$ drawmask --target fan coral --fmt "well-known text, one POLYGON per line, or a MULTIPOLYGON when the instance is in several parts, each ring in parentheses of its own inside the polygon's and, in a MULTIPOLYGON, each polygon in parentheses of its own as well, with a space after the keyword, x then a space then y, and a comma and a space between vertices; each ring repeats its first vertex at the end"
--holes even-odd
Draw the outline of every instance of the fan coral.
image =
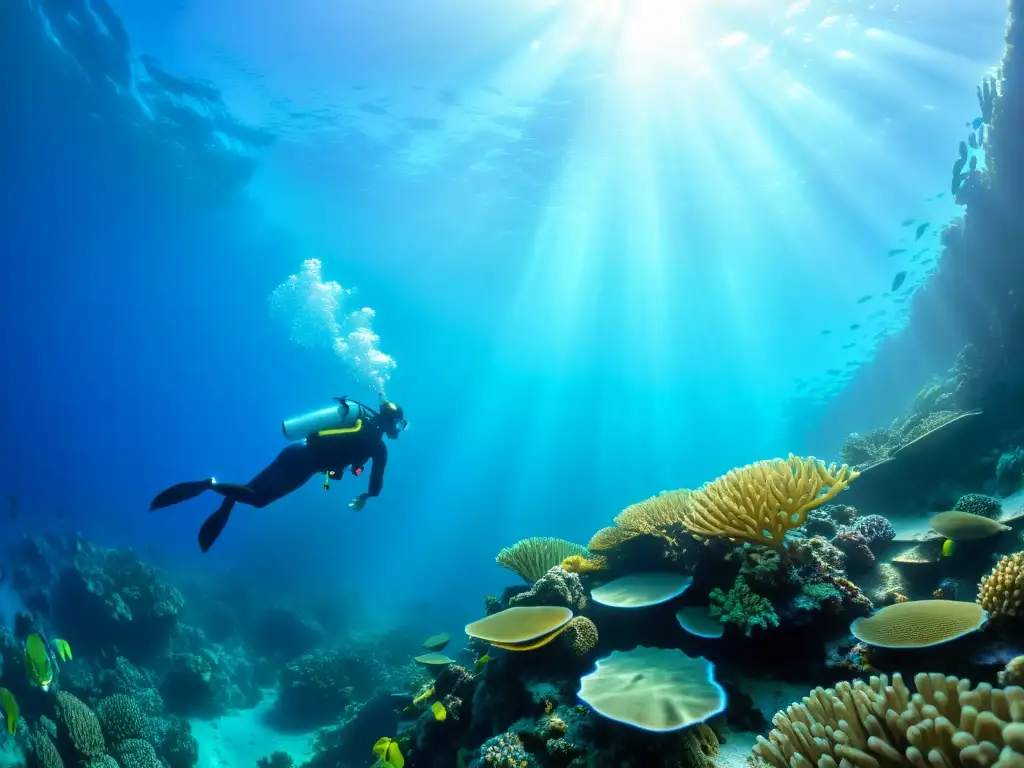
POLYGON ((889 520, 880 515, 873 514, 855 519, 849 527, 863 537, 870 548, 875 551, 893 541, 896 535, 893 527, 889 520))
POLYGON ((712 590, 709 596, 711 603, 709 611, 712 616, 720 616, 723 622, 732 623, 744 628, 745 635, 750 636, 755 628, 767 629, 769 625, 776 627, 780 624, 772 602, 752 591, 740 575, 737 575, 732 588, 727 593, 718 588, 712 590))
POLYGON ((828 466, 812 457, 805 459, 791 455, 787 460, 766 460, 734 469, 692 494, 683 523, 695 535, 721 537, 777 547, 782 546, 786 532, 803 524, 809 511, 829 502, 860 475, 845 465, 837 468, 835 464, 828 466))
POLYGON ((553 568, 560 565, 566 558, 576 555, 586 559, 591 555, 586 548, 574 543, 562 539, 550 537, 534 537, 518 541, 512 546, 501 550, 495 559, 498 564, 518 574, 523 580, 532 585, 543 577, 553 568))
POLYGON ((843 443, 840 449, 840 460, 852 467, 864 468, 887 458, 898 444, 892 429, 887 427, 880 427, 862 434, 858 433, 851 433, 843 443))
POLYGON ((969 681, 939 674, 917 674, 914 679, 917 693, 912 695, 897 672, 890 686, 886 675, 872 676, 869 681, 842 682, 829 689, 816 688, 801 702, 775 715, 768 739, 759 736, 753 752, 775 768, 798 766, 871 766, 879 768, 986 765, 995 764, 1003 768, 1020 765, 1024 755, 1024 688, 994 689, 985 683, 971 689, 969 681))
POLYGON ((978 603, 995 619, 1017 616, 1024 600, 1024 551, 1005 556, 998 562, 989 575, 983 577, 979 585, 978 603))
POLYGON ((997 498, 983 494, 969 493, 960 497, 954 506, 954 510, 967 512, 991 518, 997 518, 1001 515, 1002 507, 1001 501, 997 498))
POLYGON ((69 742, 76 752, 84 758, 93 758, 105 752, 105 743, 100 723, 89 707, 76 697, 65 691, 58 691, 55 696, 58 719, 58 732, 60 740, 69 742))
POLYGON ((509 599, 509 607, 550 605, 567 607, 577 611, 582 610, 587 604, 586 592, 577 574, 567 572, 557 565, 536 580, 530 590, 516 595, 509 599))

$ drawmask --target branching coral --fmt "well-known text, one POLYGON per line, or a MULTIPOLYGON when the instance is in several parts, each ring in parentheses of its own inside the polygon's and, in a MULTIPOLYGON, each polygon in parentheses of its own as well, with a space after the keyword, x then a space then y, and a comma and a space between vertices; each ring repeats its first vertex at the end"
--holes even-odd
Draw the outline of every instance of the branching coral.
POLYGON ((916 693, 912 695, 897 672, 890 683, 884 674, 869 681, 840 682, 834 689, 815 688, 804 700, 775 715, 774 726, 767 739, 759 736, 754 748, 755 754, 776 768, 790 768, 796 766, 827 768, 842 765, 880 768, 954 766, 986 766, 995 764, 999 768, 1014 768, 1024 762, 1024 689, 1013 687, 1002 690, 983 683, 972 689, 968 681, 938 674, 915 676, 916 693))
POLYGON ((835 464, 828 466, 816 459, 791 456, 786 460, 777 459, 758 462, 731 471, 693 493, 688 504, 683 523, 692 533, 703 536, 724 537, 777 547, 782 546, 786 532, 803 525, 809 511, 829 502, 860 475, 845 465, 837 468, 835 464))
POLYGON ((686 488, 677 490, 664 492, 627 507, 614 518, 614 526, 603 528, 594 535, 588 545, 589 550, 595 552, 607 552, 615 549, 627 541, 643 535, 660 537, 674 543, 676 529, 682 528, 692 492, 686 488))
POLYGON ((533 537, 518 541, 512 546, 501 550, 495 559, 498 564, 516 573, 528 583, 532 585, 547 574, 549 570, 561 564, 565 559, 575 555, 585 559, 591 555, 586 548, 572 542, 552 537, 533 537))
POLYGON ((115 694, 101 700, 96 709, 96 715, 100 723, 107 745, 114 746, 129 738, 144 739, 148 737, 148 724, 145 716, 134 699, 124 694, 115 694))
POLYGON ((769 625, 775 627, 779 626, 779 618, 771 601, 752 591, 741 575, 737 575, 732 588, 727 592, 717 588, 711 591, 709 598, 711 602, 709 610, 711 615, 721 617, 722 621, 735 624, 743 628, 746 635, 750 636, 755 628, 767 629, 769 625))
POLYGON ((55 696, 58 719, 58 732, 60 741, 67 743, 81 756, 87 759, 105 753, 105 744, 101 725, 92 710, 78 698, 65 691, 58 691, 55 696))

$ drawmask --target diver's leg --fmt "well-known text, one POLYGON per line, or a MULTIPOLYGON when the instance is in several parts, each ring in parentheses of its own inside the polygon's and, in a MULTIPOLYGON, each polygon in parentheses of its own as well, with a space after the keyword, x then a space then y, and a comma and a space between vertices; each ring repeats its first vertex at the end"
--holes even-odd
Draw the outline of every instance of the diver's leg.
POLYGON ((216 541, 226 525, 236 501, 231 498, 225 498, 219 508, 205 520, 199 531, 198 540, 202 552, 207 552, 216 541))
POLYGON ((264 507, 295 491, 307 482, 316 472, 311 452, 305 443, 295 443, 284 448, 270 465, 243 487, 217 483, 213 485, 212 489, 238 502, 258 508, 264 507))

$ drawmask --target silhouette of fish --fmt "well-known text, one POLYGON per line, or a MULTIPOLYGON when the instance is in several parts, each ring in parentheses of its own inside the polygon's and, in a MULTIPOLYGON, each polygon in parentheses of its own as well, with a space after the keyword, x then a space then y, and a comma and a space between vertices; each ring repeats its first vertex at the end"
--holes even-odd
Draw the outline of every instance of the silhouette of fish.
POLYGON ((924 222, 918 226, 915 232, 915 241, 920 240, 929 226, 929 222, 924 222))
POLYGON ((852 331, 858 330, 861 327, 860 324, 855 323, 850 325, 849 329, 852 331))
POLYGON ((905 227, 913 225, 915 223, 916 219, 912 218, 909 218, 902 221, 901 226, 905 227))
POLYGON ((892 284, 891 291, 895 292, 902 286, 905 280, 907 275, 907 271, 901 271, 895 275, 892 284))
POLYGON ((872 295, 866 295, 858 299, 856 303, 859 304, 863 304, 872 299, 872 295))
POLYGON ((823 335, 829 335, 833 332, 832 331, 828 329, 825 329, 821 331, 822 336, 823 335))
POLYGON ((902 248, 895 248, 897 249, 892 249, 888 251, 888 256, 890 257, 901 254, 906 252, 906 249, 902 248))

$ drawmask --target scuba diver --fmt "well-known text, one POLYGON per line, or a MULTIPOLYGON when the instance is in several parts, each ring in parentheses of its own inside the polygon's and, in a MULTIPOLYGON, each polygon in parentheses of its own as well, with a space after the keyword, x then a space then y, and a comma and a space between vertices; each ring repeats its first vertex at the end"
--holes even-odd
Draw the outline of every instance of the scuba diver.
POLYGON ((287 439, 294 441, 280 452, 275 460, 245 485, 222 483, 213 478, 176 484, 159 493, 150 504, 151 511, 171 506, 196 497, 209 489, 225 496, 222 504, 201 526, 198 537, 200 548, 205 553, 211 548, 225 527, 236 502, 261 509, 296 490, 317 474, 324 474, 324 490, 329 488, 330 480, 339 478, 347 467, 356 477, 361 474, 367 461, 373 461, 368 490, 355 498, 348 506, 357 511, 363 508, 368 498, 380 495, 387 459, 387 448, 382 437, 395 440, 407 425, 402 408, 382 397, 379 411, 374 411, 363 404, 344 396, 336 399, 335 405, 283 422, 282 431, 287 439))

